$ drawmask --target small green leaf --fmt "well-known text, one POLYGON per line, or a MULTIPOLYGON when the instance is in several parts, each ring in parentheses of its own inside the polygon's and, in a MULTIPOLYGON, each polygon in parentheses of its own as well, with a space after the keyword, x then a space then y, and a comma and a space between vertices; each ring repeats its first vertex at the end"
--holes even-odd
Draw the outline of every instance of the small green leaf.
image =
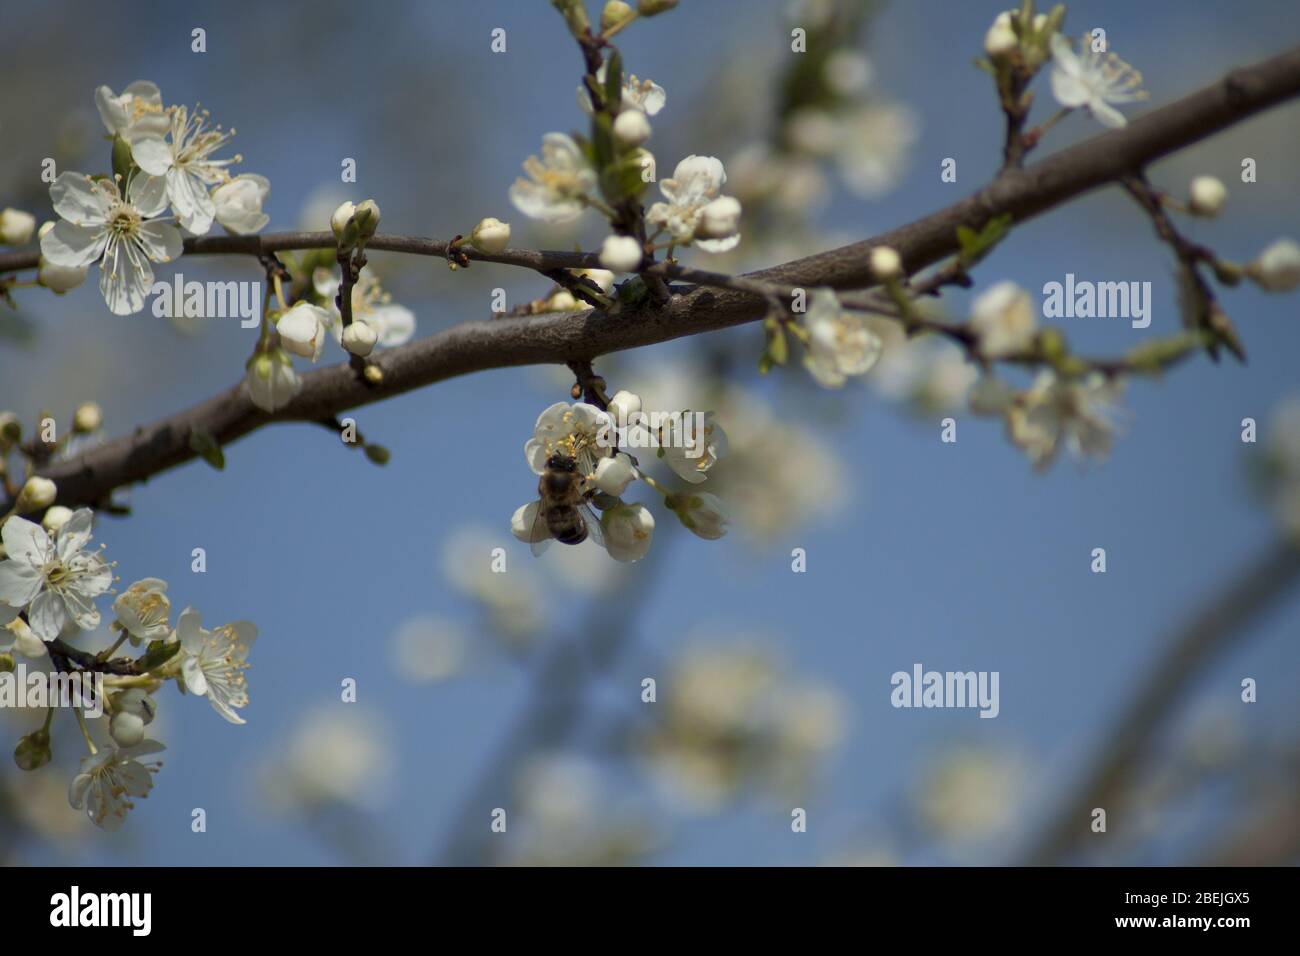
POLYGON ((156 640, 149 643, 146 654, 137 661, 137 669, 143 672, 151 671, 165 664, 181 650, 181 644, 179 640, 168 643, 161 640, 156 640))
POLYGON ((224 454, 215 438, 209 430, 200 426, 191 429, 189 440, 189 448, 216 470, 223 470, 225 463, 224 454))
POLYGON ((389 463, 391 456, 390 452, 385 446, 374 444, 367 444, 364 449, 367 457, 371 462, 377 465, 383 466, 389 463))
POLYGON ((135 167, 130 144, 118 133, 113 139, 112 152, 112 166, 114 175, 118 178, 124 193, 132 171, 135 167))
POLYGON ((623 71, 621 54, 616 48, 606 63, 606 69, 604 95, 607 108, 618 113, 622 103, 623 71))

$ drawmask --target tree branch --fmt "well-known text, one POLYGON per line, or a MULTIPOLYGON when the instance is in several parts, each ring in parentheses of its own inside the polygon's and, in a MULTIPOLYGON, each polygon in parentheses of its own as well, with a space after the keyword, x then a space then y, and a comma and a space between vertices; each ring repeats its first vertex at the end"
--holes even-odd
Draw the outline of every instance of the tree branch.
MULTIPOLYGON (((288 406, 272 414, 256 409, 239 385, 206 401, 69 460, 49 463, 41 472, 57 482, 61 504, 99 503, 116 487, 142 480, 196 457, 188 441, 193 428, 204 428, 223 445, 274 421, 313 421, 456 376, 489 369, 543 363, 562 364, 763 319, 768 305, 763 296, 740 289, 695 288, 659 308, 650 306, 612 316, 601 311, 465 322, 421 340, 373 356, 383 373, 383 384, 370 388, 345 364, 304 374, 302 390, 288 406)), ((960 202, 880 236, 748 275, 749 279, 788 285, 864 288, 874 285, 869 262, 871 249, 884 244, 897 250, 909 275, 957 251, 957 226, 981 227, 990 219, 1007 213, 1018 223, 1142 169, 1145 165, 1300 93, 1300 47, 1250 67, 1233 71, 1206 88, 1147 114, 1127 126, 1066 149, 1027 168, 1004 170, 991 184, 960 202)), ((334 247, 333 235, 324 232, 253 236, 205 236, 186 240, 187 254, 265 254, 294 249, 334 247)), ((510 250, 491 256, 466 248, 471 258, 544 270, 598 266, 591 254, 510 250)), ((366 244, 372 250, 446 256, 449 242, 414 237, 376 236, 366 244)), ((0 271, 36 266, 37 252, 0 254, 0 271)), ((671 276, 670 266, 655 264, 658 275, 671 276)))

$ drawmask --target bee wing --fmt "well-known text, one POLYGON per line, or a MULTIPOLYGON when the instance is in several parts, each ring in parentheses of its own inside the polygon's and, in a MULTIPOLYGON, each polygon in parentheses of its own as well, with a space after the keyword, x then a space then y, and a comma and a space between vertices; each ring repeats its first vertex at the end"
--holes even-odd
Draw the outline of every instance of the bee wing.
POLYGON ((544 508, 538 504, 529 536, 531 553, 535 556, 541 555, 549 546, 551 542, 551 534, 545 518, 544 508))
POLYGON ((588 502, 582 502, 577 506, 584 518, 587 526, 588 538, 601 548, 605 548, 605 542, 600 522, 600 513, 593 508, 588 502))

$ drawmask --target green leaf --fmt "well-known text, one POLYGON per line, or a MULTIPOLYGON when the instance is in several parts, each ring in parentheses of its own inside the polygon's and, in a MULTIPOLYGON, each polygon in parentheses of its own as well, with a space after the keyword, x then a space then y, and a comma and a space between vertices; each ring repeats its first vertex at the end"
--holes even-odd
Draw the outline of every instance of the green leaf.
POLYGON ((367 444, 364 449, 367 458, 373 463, 381 466, 386 465, 390 462, 391 455, 390 451, 384 446, 375 444, 367 444))
POLYGON ((607 108, 617 113, 621 107, 622 102, 623 70, 621 54, 616 48, 606 63, 606 71, 604 95, 607 108))
POLYGON ((215 438, 209 430, 200 426, 191 429, 189 439, 189 448, 216 470, 223 470, 225 463, 224 454, 215 438))
POLYGON ((112 166, 115 177, 119 177, 119 181, 124 194, 132 171, 135 167, 130 144, 118 133, 113 139, 112 150, 112 166))
POLYGON ((964 266, 971 266, 983 259, 1008 234, 1013 218, 1008 214, 989 219, 978 232, 968 226, 962 225, 957 228, 957 237, 960 249, 959 258, 964 266))

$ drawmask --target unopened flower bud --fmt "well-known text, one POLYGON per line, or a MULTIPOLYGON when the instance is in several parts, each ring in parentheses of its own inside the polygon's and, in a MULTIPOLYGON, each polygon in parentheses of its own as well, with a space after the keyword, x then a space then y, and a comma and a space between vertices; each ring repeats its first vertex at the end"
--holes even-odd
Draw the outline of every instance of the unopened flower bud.
POLYGON ((102 410, 95 402, 86 402, 78 406, 74 413, 74 431, 81 433, 90 433, 99 429, 102 424, 102 410))
POLYGON ((110 734, 115 742, 122 747, 130 747, 139 743, 144 737, 144 722, 138 715, 127 712, 115 713, 110 722, 110 734))
POLYGON ((1011 18, 1009 12, 1003 12, 997 16, 985 36, 984 47, 987 55, 994 60, 1009 58, 1018 48, 1019 40, 1011 24, 1011 18))
POLYGON ((641 244, 634 237, 613 235, 606 238, 602 244, 599 256, 601 264, 616 273, 632 272, 640 266, 643 256, 641 244))
POLYGON ((601 31, 606 33, 624 24, 634 18, 635 12, 631 6, 623 0, 609 0, 603 8, 600 20, 601 31))
POLYGON ((131 714, 139 717, 144 725, 151 723, 156 715, 157 705, 151 696, 144 690, 140 688, 130 688, 114 698, 113 704, 116 711, 131 714))
POLYGON ((626 390, 620 390, 610 399, 607 409, 608 413, 613 420, 621 425, 630 422, 633 416, 639 414, 643 408, 641 396, 626 390))
POLYGON ((664 12, 671 10, 677 6, 678 0, 638 0, 637 11, 642 17, 651 17, 664 12))
POLYGON ((358 238, 359 232, 354 219, 356 208, 352 202, 346 201, 335 209, 330 221, 331 228, 340 248, 348 249, 354 246, 358 238))
POLYGON ((1189 209, 1193 214, 1209 217, 1217 215, 1222 208, 1227 198, 1227 190, 1223 183, 1214 176, 1196 176, 1190 184, 1189 209))
POLYGON ((488 217, 481 220, 475 227, 471 234, 470 241, 472 245, 480 251, 489 254, 498 254, 507 247, 511 236, 511 230, 510 225, 492 217, 488 217))
POLYGON ((359 231, 361 240, 370 239, 375 233, 380 220, 380 209, 373 199, 367 199, 356 206, 353 218, 359 231))
POLYGON ((64 506, 56 505, 47 509, 42 519, 41 526, 51 533, 58 531, 72 516, 72 510, 64 506))
POLYGON ((14 760, 18 767, 25 771, 33 771, 48 763, 52 758, 49 733, 41 728, 21 738, 14 752, 14 760))
POLYGON ((39 476, 34 476, 28 479, 20 491, 16 503, 19 512, 28 512, 51 507, 57 498, 57 487, 53 481, 39 476))
POLYGON ((294 305, 278 319, 276 325, 283 347, 290 352, 314 361, 318 359, 322 351, 327 327, 331 321, 329 314, 319 307, 307 302, 299 302, 294 305))
POLYGON ((351 354, 361 357, 367 356, 373 351, 378 337, 376 331, 369 323, 362 319, 354 319, 352 323, 343 329, 341 336, 341 343, 344 349, 351 354))
POLYGON ((1290 291, 1300 285, 1300 245, 1287 237, 1276 241, 1264 250, 1258 258, 1247 266, 1247 275, 1263 288, 1269 291, 1278 292, 1290 291))
POLYGON ((879 246, 872 249, 870 256, 870 265, 873 273, 879 280, 886 281, 899 278, 903 273, 901 258, 893 248, 886 246, 879 246))
POLYGON ((631 108, 621 111, 614 121, 613 128, 614 135, 623 145, 632 146, 638 146, 650 138, 652 131, 651 125, 645 113, 640 108, 631 108))
MULTIPOLYGON (((379 366, 372 364, 366 365, 363 375, 365 379, 370 385, 377 386, 383 383, 384 378, 382 370, 379 366)), ((369 453, 369 445, 366 452, 369 453)))
POLYGON ((601 458, 597 463, 593 481, 600 491, 615 497, 620 496, 631 482, 637 477, 636 470, 632 465, 630 456, 624 453, 619 453, 612 457, 601 458))
POLYGON ((605 511, 601 518, 601 526, 605 539, 607 552, 616 560, 626 562, 639 560, 647 553, 651 545, 655 523, 653 515, 645 506, 639 504, 618 504, 605 511))
POLYGON ((16 246, 24 245, 30 241, 35 230, 36 222, 35 217, 26 212, 6 207, 0 214, 0 243, 16 246))

